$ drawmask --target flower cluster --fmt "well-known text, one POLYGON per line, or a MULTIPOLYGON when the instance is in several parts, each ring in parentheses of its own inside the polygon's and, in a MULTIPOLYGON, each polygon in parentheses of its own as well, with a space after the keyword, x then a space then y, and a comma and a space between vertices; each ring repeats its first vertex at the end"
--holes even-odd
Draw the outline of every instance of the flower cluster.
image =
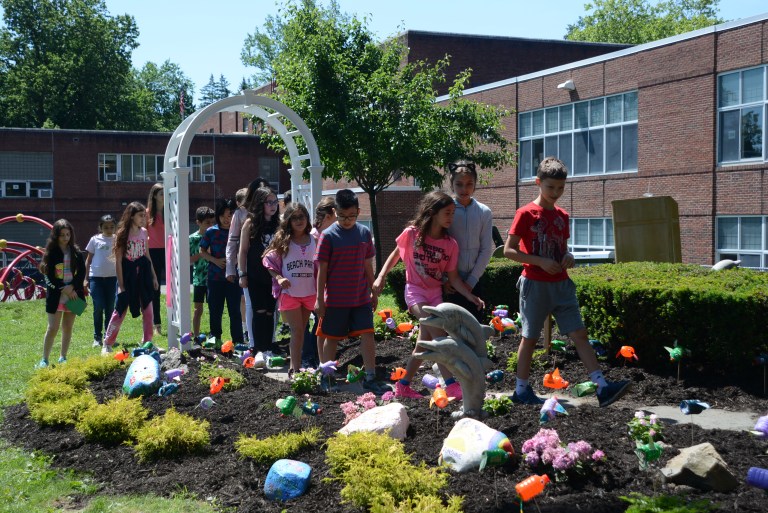
POLYGON ((375 394, 369 392, 358 397, 354 402, 350 401, 341 404, 340 407, 345 415, 344 425, 348 423, 359 416, 364 412, 377 406, 375 394))
POLYGON ((551 466, 556 472, 561 473, 573 468, 579 470, 589 463, 603 460, 606 456, 602 451, 593 449, 589 443, 583 440, 566 444, 562 443, 556 431, 549 429, 541 429, 536 435, 523 443, 522 448, 525 462, 532 467, 542 466, 551 466))
POLYGON ((644 411, 636 411, 633 418, 628 424, 628 435, 638 444, 644 444, 663 440, 663 427, 655 414, 646 415, 644 411))
POLYGON ((313 393, 319 385, 321 376, 319 372, 312 368, 302 368, 292 376, 291 389, 297 394, 313 393))

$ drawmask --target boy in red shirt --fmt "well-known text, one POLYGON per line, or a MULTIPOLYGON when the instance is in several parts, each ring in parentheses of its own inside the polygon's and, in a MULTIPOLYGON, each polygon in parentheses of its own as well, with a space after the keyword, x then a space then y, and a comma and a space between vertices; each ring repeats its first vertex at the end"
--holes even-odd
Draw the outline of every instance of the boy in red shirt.
POLYGON ((625 394, 631 384, 627 381, 608 382, 601 371, 594 351, 589 344, 587 333, 580 313, 575 286, 568 276, 567 269, 573 267, 575 261, 573 255, 567 251, 567 241, 569 237, 569 214, 555 204, 564 191, 568 168, 555 157, 547 157, 540 164, 537 171, 536 183, 540 190, 539 196, 532 202, 517 210, 504 247, 504 256, 524 264, 524 270, 518 282, 520 312, 523 323, 522 337, 518 352, 518 360, 516 389, 512 396, 513 402, 527 404, 543 404, 544 400, 536 396, 529 383, 532 356, 546 318, 550 313, 554 315, 560 332, 569 336, 573 341, 578 353, 592 380, 598 387, 597 394, 599 406, 603 407, 613 403, 625 394))

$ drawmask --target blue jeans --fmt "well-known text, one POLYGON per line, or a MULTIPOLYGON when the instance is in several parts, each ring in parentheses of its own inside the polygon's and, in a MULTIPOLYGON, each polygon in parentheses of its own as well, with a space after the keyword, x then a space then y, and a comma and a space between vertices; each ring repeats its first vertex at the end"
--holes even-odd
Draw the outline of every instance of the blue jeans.
POLYGON ((243 343, 243 339, 242 320, 240 310, 240 305, 242 290, 236 283, 232 283, 226 280, 218 281, 209 280, 207 284, 209 316, 210 324, 210 335, 222 340, 222 320, 225 302, 227 306, 230 323, 230 335, 232 342, 236 344, 243 343))
POLYGON ((89 277, 89 283, 90 293, 93 304, 94 340, 98 341, 102 341, 102 334, 103 330, 108 324, 115 306, 115 302, 117 287, 117 277, 89 277))

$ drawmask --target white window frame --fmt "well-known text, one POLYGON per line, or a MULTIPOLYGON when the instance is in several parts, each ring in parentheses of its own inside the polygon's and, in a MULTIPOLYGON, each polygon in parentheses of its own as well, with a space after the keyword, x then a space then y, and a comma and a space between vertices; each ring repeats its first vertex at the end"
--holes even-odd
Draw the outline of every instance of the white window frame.
MULTIPOLYGON (((159 154, 99 153, 98 162, 99 174, 98 178, 100 182, 125 182, 132 183, 153 182, 162 182, 161 171, 162 173, 164 155, 159 154), (111 172, 106 172, 106 161, 108 157, 115 160, 115 170, 111 172), (155 170, 147 174, 147 158, 154 159, 155 170), (131 170, 124 169, 124 160, 131 161, 131 170), (135 176, 142 176, 143 180, 134 180, 135 176), (136 169, 137 164, 141 169, 136 169), (130 180, 124 179, 130 176, 130 180)), ((187 165, 193 169, 190 178, 190 182, 215 182, 214 159, 213 155, 188 155, 187 165), (209 168, 211 172, 205 173, 201 172, 205 168, 209 168)))
POLYGON ((745 216, 717 216, 716 220, 715 243, 715 255, 716 261, 727 259, 734 260, 742 260, 741 267, 747 267, 768 269, 768 216, 745 216), (761 249, 744 249, 742 241, 742 221, 745 219, 761 219, 761 249), (737 221, 737 239, 736 247, 721 247, 720 234, 721 222, 726 219, 737 221), (760 265, 756 266, 745 265, 745 256, 758 256, 760 259, 760 265))
POLYGON ((0 197, 11 199, 36 198, 51 198, 53 193, 53 181, 47 180, 4 180, 0 182, 0 197), (6 195, 6 184, 15 184, 24 186, 24 195, 6 195), (50 195, 41 195, 40 191, 50 191, 50 195))
POLYGON ((573 253, 603 251, 615 251, 615 243, 613 237, 613 221, 611 217, 581 218, 572 218, 570 220, 570 226, 569 251, 573 253), (586 242, 577 240, 576 235, 577 234, 576 225, 583 223, 587 224, 587 238, 586 242), (600 224, 602 233, 601 242, 596 244, 592 242, 592 232, 594 224, 600 224))
MULTIPOLYGON (((518 139, 519 149, 518 178, 523 181, 535 179, 537 166, 540 161, 538 151, 534 151, 535 146, 541 148, 540 156, 558 156, 568 167, 570 177, 626 173, 637 173, 638 91, 630 91, 622 93, 524 112, 518 114, 518 139), (586 169, 575 166, 577 137, 586 136, 589 146, 590 137, 602 137, 602 150, 600 154, 600 169, 590 169, 592 164, 588 159, 586 169), (606 134, 611 130, 619 129, 621 140, 618 158, 622 168, 618 170, 607 170, 607 158, 609 154, 606 134), (633 166, 624 167, 626 151, 630 148, 623 143, 625 130, 635 130, 634 145, 635 162, 633 166), (620 120, 608 122, 608 100, 617 100, 621 106, 620 120), (577 127, 577 114, 580 110, 586 114, 585 125, 577 127), (570 141, 570 148, 566 154, 560 151, 560 143, 570 141), (635 107, 634 115, 626 107, 633 99, 635 107), (557 144, 557 151, 549 151, 548 146, 557 144), (566 122, 568 112, 570 116, 570 123, 566 122), (536 121, 541 123, 539 130, 536 121)), ((590 153, 586 153, 589 160, 590 153)))
POLYGON ((766 150, 765 138, 768 125, 766 118, 768 118, 768 66, 753 67, 721 73, 717 77, 717 104, 718 108, 717 123, 717 160, 720 165, 730 165, 768 161, 768 150, 766 150), (743 122, 743 114, 739 115, 738 132, 736 137, 738 142, 738 158, 725 160, 723 153, 723 138, 725 129, 723 125, 723 118, 725 114, 736 112, 742 112, 749 109, 755 109, 761 111, 762 117, 761 128, 761 156, 747 158, 743 157, 743 140, 742 136, 743 122), (761 98, 751 101, 744 101, 744 74, 757 70, 762 71, 762 77, 761 98), (722 96, 722 84, 725 79, 738 77, 738 93, 734 103, 723 106, 724 100, 722 96))

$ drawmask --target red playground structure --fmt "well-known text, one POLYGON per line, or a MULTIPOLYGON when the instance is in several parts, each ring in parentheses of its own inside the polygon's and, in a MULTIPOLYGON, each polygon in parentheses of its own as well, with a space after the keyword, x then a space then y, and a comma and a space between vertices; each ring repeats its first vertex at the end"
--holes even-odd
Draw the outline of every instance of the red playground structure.
MULTIPOLYGON (((0 239, 0 252, 14 257, 5 267, 0 268, 0 301, 30 300, 44 298, 46 293, 46 288, 35 281, 32 277, 24 275, 20 268, 26 264, 31 264, 34 269, 38 268, 45 248, 31 246, 27 244, 0 239)), ((19 223, 31 221, 52 230, 52 224, 39 218, 19 213, 15 216, 0 218, 0 225, 14 221, 19 223)))

